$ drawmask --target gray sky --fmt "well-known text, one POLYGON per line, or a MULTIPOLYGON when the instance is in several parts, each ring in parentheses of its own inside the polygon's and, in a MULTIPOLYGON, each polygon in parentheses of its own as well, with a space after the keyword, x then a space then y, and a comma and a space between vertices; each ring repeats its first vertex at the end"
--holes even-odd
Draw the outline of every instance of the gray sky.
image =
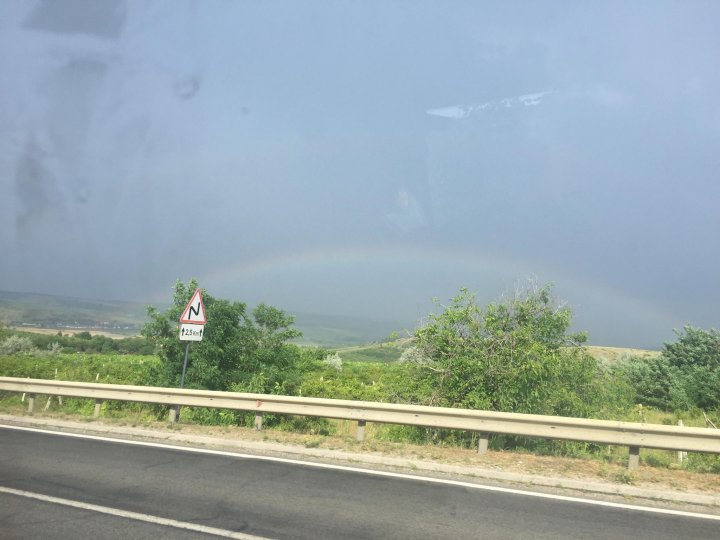
POLYGON ((588 330, 592 341, 608 345, 657 347, 684 323, 717 328, 720 293, 718 236, 720 188, 720 31, 720 4, 714 1, 533 2, 319 2, 6 0, 0 4, 0 271, 3 289, 153 302, 168 301, 174 280, 195 277, 214 294, 254 303, 264 301, 292 311, 366 316, 400 321, 408 327, 431 309, 431 297, 448 298, 466 285, 484 301, 494 300, 529 276, 556 284, 556 293, 574 308, 577 329, 588 330))

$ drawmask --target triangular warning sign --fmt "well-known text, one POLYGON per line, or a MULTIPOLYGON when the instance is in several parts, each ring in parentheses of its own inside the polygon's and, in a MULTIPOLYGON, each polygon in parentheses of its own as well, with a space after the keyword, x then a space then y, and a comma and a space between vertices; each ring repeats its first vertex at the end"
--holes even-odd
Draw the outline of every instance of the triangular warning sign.
POLYGON ((201 290, 198 288, 193 295, 182 314, 180 318, 180 323, 199 324, 206 324, 206 318, 204 305, 202 299, 201 290))

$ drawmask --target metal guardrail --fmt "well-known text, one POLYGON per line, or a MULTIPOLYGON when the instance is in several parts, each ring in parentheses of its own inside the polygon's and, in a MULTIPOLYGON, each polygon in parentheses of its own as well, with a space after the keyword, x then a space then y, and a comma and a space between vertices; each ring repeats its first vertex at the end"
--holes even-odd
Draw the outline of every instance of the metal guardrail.
POLYGON ((170 410, 170 420, 174 422, 179 406, 221 408, 255 412, 257 429, 261 429, 263 412, 351 420, 358 421, 357 438, 363 440, 365 423, 370 422, 465 430, 480 433, 479 451, 487 450, 488 434, 505 434, 626 446, 630 447, 629 468, 637 467, 640 447, 649 448, 714 453, 720 453, 720 430, 699 428, 563 417, 370 402, 258 394, 181 389, 0 377, 0 391, 21 392, 28 395, 28 411, 32 413, 36 395, 59 396, 96 399, 95 416, 99 416, 102 400, 128 401, 176 406, 170 410))

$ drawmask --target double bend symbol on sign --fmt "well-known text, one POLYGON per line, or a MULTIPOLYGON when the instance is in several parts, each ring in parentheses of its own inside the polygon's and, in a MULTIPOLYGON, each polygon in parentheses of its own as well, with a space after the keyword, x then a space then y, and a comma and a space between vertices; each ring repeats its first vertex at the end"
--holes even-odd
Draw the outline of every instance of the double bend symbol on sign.
POLYGON ((197 324, 206 324, 206 319, 205 310, 200 289, 198 288, 193 295, 182 314, 179 321, 180 323, 197 324))

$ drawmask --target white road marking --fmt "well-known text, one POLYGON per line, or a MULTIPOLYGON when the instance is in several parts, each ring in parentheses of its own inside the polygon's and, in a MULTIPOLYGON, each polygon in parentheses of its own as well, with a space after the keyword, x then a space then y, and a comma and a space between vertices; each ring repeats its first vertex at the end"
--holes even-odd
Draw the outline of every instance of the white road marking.
POLYGON ((473 483, 454 480, 376 470, 268 456, 245 454, 234 452, 139 441, 72 433, 67 433, 43 429, 4 425, 0 424, 0 428, 27 431, 59 436, 78 438, 123 444, 158 448, 178 451, 222 456, 253 460, 258 460, 291 464, 323 469, 336 470, 439 484, 526 496, 629 510, 693 518, 706 519, 720 521, 720 515, 707 514, 610 502, 508 488, 473 483))
POLYGON ((228 538, 246 540, 271 540, 267 538, 186 522, 108 507, 85 503, 78 501, 61 498, 0 486, 0 493, 8 494, 37 500, 41 501, 115 516, 160 525, 228 538))

